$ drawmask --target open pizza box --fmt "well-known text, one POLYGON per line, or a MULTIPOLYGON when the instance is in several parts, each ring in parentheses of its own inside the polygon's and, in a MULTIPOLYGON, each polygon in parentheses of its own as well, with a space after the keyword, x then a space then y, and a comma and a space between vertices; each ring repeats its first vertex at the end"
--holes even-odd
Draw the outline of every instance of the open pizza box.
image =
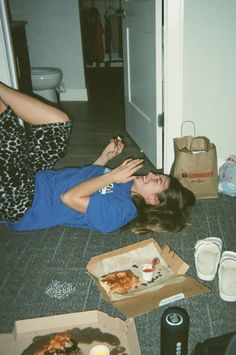
POLYGON ((59 333, 68 330, 70 334, 73 334, 75 339, 79 339, 78 346, 82 351, 84 355, 89 355, 91 349, 98 344, 103 344, 107 346, 111 353, 117 354, 118 347, 122 347, 125 353, 130 354, 141 355, 136 329, 135 324, 133 319, 128 319, 124 321, 118 318, 112 317, 105 313, 93 310, 93 311, 81 312, 61 315, 16 321, 12 334, 0 334, 0 355, 33 355, 41 346, 47 342, 48 337, 54 333, 59 333), (79 337, 76 338, 75 333, 79 337))
POLYGON ((175 301, 182 298, 198 295, 210 291, 210 289, 204 285, 186 275, 189 265, 186 263, 166 244, 162 249, 153 238, 146 240, 112 251, 91 258, 87 266, 88 270, 100 291, 103 298, 111 304, 127 317, 133 317, 147 313, 161 306, 175 301), (114 271, 130 270, 141 280, 138 286, 127 293, 123 294, 109 292, 110 288, 100 281, 103 276, 114 271), (150 263, 156 258, 160 261, 156 268, 151 282, 142 282, 142 275, 139 267, 144 263, 150 263))

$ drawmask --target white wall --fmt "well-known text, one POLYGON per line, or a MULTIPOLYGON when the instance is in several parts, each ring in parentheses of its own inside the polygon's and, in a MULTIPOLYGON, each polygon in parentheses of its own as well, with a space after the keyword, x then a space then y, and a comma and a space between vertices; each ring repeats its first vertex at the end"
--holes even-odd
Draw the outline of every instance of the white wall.
POLYGON ((184 0, 184 27, 183 50, 183 120, 192 120, 196 123, 197 135, 207 135, 217 148, 219 166, 223 163, 224 159, 231 154, 236 154, 236 134, 235 130, 236 126, 236 0, 184 0))
POLYGON ((11 15, 13 20, 24 20, 28 22, 26 30, 31 66, 48 66, 61 68, 63 72, 63 83, 66 89, 66 93, 61 93, 61 101, 80 101, 87 100, 87 91, 85 87, 85 83, 83 61, 80 24, 78 0, 72 0, 68 1, 62 0, 10 0, 11 15))

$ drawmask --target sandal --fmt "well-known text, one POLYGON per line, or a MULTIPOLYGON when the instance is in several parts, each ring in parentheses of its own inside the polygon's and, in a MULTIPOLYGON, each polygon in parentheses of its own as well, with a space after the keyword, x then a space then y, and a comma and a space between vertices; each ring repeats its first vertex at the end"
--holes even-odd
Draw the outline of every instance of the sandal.
POLYGON ((199 240, 195 245, 195 264, 198 278, 203 279, 201 280, 209 281, 213 280, 216 274, 221 253, 222 247, 222 241, 220 238, 211 237, 199 240))
POLYGON ((236 252, 229 251, 225 251, 222 255, 220 262, 219 271, 218 270, 219 280, 219 292, 220 296, 223 300, 231 302, 236 301, 236 252))

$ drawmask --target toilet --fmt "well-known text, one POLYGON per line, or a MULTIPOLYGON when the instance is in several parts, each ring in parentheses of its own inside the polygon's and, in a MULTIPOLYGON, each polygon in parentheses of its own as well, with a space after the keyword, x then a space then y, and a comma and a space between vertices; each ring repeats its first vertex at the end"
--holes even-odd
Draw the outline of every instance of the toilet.
POLYGON ((61 82, 63 76, 63 72, 60 68, 50 67, 32 67, 31 70, 31 76, 33 91, 36 94, 52 102, 57 103, 58 103, 58 98, 59 86, 61 82))

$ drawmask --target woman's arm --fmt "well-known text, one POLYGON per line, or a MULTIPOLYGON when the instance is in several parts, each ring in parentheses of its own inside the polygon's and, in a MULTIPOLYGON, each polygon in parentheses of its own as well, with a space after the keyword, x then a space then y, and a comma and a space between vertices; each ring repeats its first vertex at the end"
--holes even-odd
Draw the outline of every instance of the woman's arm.
POLYGON ((83 182, 75 186, 71 189, 61 195, 60 197, 63 203, 69 207, 73 209, 82 213, 86 213, 88 207, 89 201, 90 196, 97 191, 102 188, 112 183, 123 183, 134 180, 135 176, 132 175, 143 166, 143 159, 127 159, 120 165, 116 168, 107 173, 83 182))
POLYGON ((110 142, 105 148, 102 153, 99 157, 93 164, 104 166, 106 165, 108 161, 109 161, 122 152, 124 148, 124 144, 121 138, 119 136, 115 139, 111 139, 110 142))

